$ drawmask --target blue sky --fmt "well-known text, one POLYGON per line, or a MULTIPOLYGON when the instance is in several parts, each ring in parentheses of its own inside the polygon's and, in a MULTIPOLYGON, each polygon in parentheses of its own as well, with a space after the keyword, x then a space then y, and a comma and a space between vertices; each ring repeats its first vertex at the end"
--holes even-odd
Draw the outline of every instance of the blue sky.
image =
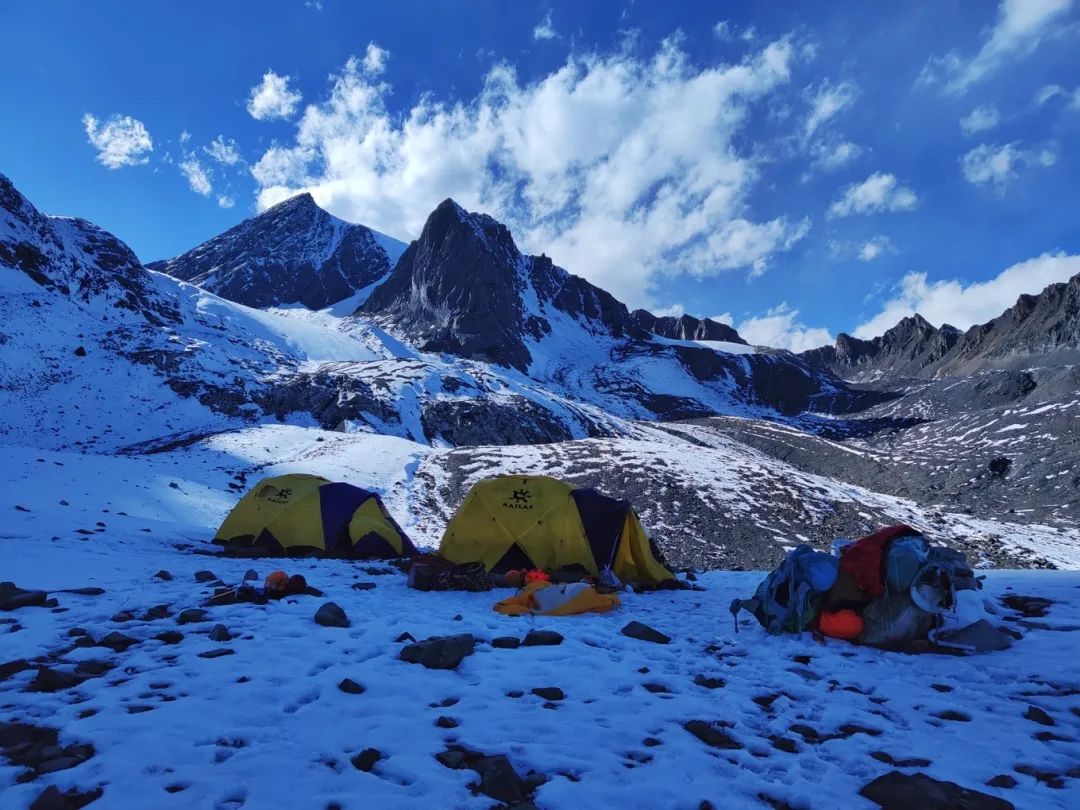
POLYGON ((119 235, 146 261, 180 253, 298 190, 310 190, 329 211, 406 240, 416 236, 427 213, 445 196, 508 222, 520 244, 609 289, 630 305, 727 318, 754 341, 805 349, 846 331, 869 337, 917 309, 933 322, 968 326, 997 314, 1021 293, 1080 272, 1080 11, 1072 0, 1004 0, 1000 2, 869 3, 519 2, 279 2, 135 4, 8 1, 0 10, 1 169, 45 212, 86 217, 119 235))

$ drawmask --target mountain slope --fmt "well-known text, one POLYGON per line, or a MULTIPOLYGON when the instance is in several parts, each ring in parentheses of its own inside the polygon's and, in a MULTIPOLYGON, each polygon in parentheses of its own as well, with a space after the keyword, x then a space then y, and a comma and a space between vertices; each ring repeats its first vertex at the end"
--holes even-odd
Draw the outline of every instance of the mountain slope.
POLYGON ((176 258, 152 263, 147 267, 193 283, 232 301, 255 307, 300 303, 311 309, 321 309, 347 298, 385 277, 404 248, 403 244, 363 226, 347 223, 318 208, 310 194, 301 194, 277 205, 176 258))
POLYGON ((937 329, 918 314, 903 319, 894 327, 873 340, 862 340, 842 333, 834 345, 803 352, 801 356, 814 366, 827 369, 847 380, 866 381, 884 378, 927 378, 969 375, 989 369, 1023 369, 1032 364, 1063 366, 1080 362, 1080 277, 1079 273, 1067 282, 1050 285, 1036 295, 1021 295, 1015 305, 996 318, 962 332, 946 324, 937 329))

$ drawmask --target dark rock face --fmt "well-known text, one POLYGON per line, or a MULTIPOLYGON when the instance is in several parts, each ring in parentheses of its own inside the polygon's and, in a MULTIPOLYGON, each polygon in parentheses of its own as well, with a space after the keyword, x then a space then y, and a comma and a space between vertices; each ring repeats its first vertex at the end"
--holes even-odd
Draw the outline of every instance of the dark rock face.
POLYGON ((732 326, 706 318, 700 319, 689 315, 675 316, 656 316, 642 308, 632 312, 631 316, 635 323, 647 331, 659 336, 679 340, 695 340, 718 341, 746 344, 746 342, 732 326))
POLYGON ((918 314, 901 320, 896 326, 871 340, 864 340, 841 333, 834 346, 828 346, 804 352, 802 356, 813 365, 824 367, 847 379, 872 379, 883 376, 896 377, 915 377, 942 360, 957 343, 962 335, 961 331, 947 324, 937 329, 918 314))
POLYGON ((299 302, 312 309, 320 309, 337 302, 386 276, 396 256, 387 251, 387 244, 396 252, 393 242, 363 226, 345 223, 319 208, 309 194, 301 194, 275 206, 178 257, 152 263, 148 267, 191 282, 225 298, 250 306, 263 307, 299 302))
POLYGON ((0 232, 5 234, 0 240, 0 264, 20 270, 42 288, 85 303, 98 298, 124 313, 135 313, 154 326, 179 321, 179 314, 174 304, 159 292, 135 255, 128 246, 111 234, 84 220, 46 216, 40 213, 14 186, 8 178, 0 173, 0 232))

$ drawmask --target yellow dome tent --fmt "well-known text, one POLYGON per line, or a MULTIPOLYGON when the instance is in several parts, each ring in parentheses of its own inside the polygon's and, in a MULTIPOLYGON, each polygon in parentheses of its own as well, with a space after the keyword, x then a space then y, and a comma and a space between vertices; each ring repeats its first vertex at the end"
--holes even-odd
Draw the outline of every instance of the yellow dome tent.
POLYGON ((409 556, 417 554, 413 544, 389 514, 375 493, 344 483, 335 483, 315 475, 293 474, 262 479, 244 496, 229 514, 217 532, 214 541, 232 551, 256 551, 273 555, 378 558, 409 556))
POLYGON ((658 558, 658 554, 630 504, 603 495, 593 489, 576 487, 546 476, 505 476, 479 481, 471 489, 447 527, 440 542, 439 554, 454 563, 481 561, 489 571, 497 573, 520 567, 534 567, 550 571, 580 563, 594 577, 608 566, 622 582, 656 586, 675 577, 658 558))

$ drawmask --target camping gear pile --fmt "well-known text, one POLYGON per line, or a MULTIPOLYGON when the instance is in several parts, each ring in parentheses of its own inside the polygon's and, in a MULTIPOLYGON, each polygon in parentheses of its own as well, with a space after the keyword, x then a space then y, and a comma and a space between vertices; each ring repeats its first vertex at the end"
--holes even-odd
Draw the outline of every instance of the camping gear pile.
POLYGON ((730 609, 736 620, 740 610, 748 610, 770 634, 797 633, 808 629, 826 636, 889 649, 978 652, 1008 647, 1010 638, 990 624, 979 591, 983 585, 968 565, 964 554, 946 547, 932 546, 921 533, 907 525, 889 526, 857 541, 835 543, 833 556, 801 544, 789 553, 781 564, 760 584, 752 599, 734 599, 730 609))

